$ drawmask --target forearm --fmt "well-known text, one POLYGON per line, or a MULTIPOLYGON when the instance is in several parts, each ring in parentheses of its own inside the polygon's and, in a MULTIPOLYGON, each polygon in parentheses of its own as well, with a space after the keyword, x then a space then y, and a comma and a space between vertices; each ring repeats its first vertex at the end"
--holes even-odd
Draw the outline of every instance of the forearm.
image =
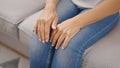
POLYGON ((46 3, 45 8, 57 9, 56 8, 58 2, 58 0, 46 0, 46 3))
POLYGON ((87 12, 80 14, 74 17, 74 20, 75 18, 80 26, 81 24, 81 27, 83 27, 89 24, 95 23, 95 22, 100 20, 115 13, 119 11, 120 7, 120 0, 105 0, 104 2, 92 9, 87 11, 87 12))

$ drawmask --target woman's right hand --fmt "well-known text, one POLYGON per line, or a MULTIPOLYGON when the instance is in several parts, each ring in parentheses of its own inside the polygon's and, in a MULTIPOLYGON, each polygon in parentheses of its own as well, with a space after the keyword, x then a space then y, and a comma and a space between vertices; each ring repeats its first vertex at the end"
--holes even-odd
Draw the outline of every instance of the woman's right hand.
POLYGON ((39 16, 34 26, 34 31, 37 35, 38 33, 39 40, 43 42, 44 44, 44 42, 48 42, 50 34, 50 29, 52 26, 52 29, 56 29, 57 21, 58 23, 58 18, 57 14, 56 9, 48 8, 44 8, 43 12, 40 16, 40 18, 39 16))

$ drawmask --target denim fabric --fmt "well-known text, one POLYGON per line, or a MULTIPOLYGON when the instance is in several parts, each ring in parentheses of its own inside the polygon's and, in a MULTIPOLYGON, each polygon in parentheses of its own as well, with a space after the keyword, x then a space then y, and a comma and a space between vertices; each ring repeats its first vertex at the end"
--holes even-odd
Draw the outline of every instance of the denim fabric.
MULTIPOLYGON (((32 39, 30 45, 30 68, 83 68, 81 67, 82 61, 82 56, 85 50, 97 41, 103 37, 107 34, 116 26, 119 19, 119 13, 116 13, 112 15, 101 20, 96 22, 96 23, 89 25, 83 28, 72 38, 68 44, 67 48, 64 49, 64 50, 60 48, 56 50, 54 46, 53 48, 51 45, 51 43, 50 41, 45 43, 41 43, 43 42, 39 41, 38 36, 37 34, 33 34, 32 39)), ((65 20, 70 18, 80 13, 82 13, 81 11, 87 10, 85 9, 79 9, 69 0, 60 0, 59 4, 57 5, 57 9, 59 20, 58 24, 59 23, 60 23, 65 20)))

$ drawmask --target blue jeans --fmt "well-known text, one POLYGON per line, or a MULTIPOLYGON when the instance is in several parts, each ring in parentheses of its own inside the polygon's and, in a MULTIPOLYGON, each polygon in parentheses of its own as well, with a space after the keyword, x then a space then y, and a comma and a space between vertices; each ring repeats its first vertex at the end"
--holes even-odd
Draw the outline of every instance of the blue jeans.
MULTIPOLYGON (((53 48, 51 45, 51 43, 50 41, 45 43, 41 43, 43 42, 39 41, 38 36, 37 34, 33 34, 32 39, 30 45, 30 68, 81 68, 82 60, 82 56, 86 49, 91 46, 97 41, 103 37, 107 34, 116 26, 119 19, 119 13, 116 13, 112 15, 101 20, 96 22, 93 24, 87 26, 83 28, 72 38, 68 44, 67 49, 66 47, 63 51, 61 48, 60 46, 60 48, 56 50, 54 46, 53 48)), ((59 22, 57 23, 60 23, 65 20, 70 18, 78 14, 83 12, 83 11, 87 9, 79 9, 70 1, 72 0, 60 0, 60 1, 57 6, 57 11, 59 19, 59 22)))

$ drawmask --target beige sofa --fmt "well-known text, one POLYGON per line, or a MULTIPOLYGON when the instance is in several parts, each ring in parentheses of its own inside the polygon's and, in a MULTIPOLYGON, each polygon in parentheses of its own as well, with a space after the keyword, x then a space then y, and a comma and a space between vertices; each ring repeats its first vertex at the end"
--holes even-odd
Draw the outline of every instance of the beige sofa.
MULTIPOLYGON (((32 32, 35 21, 39 14, 41 14, 42 9, 45 3, 45 0, 0 0, 0 42, 2 42, 3 43, 24 55, 29 57, 29 43, 33 32, 32 32)), ((120 68, 120 34, 120 21, 119 24, 106 36, 100 40, 91 47, 87 49, 83 56, 83 61, 82 68, 120 68)))

